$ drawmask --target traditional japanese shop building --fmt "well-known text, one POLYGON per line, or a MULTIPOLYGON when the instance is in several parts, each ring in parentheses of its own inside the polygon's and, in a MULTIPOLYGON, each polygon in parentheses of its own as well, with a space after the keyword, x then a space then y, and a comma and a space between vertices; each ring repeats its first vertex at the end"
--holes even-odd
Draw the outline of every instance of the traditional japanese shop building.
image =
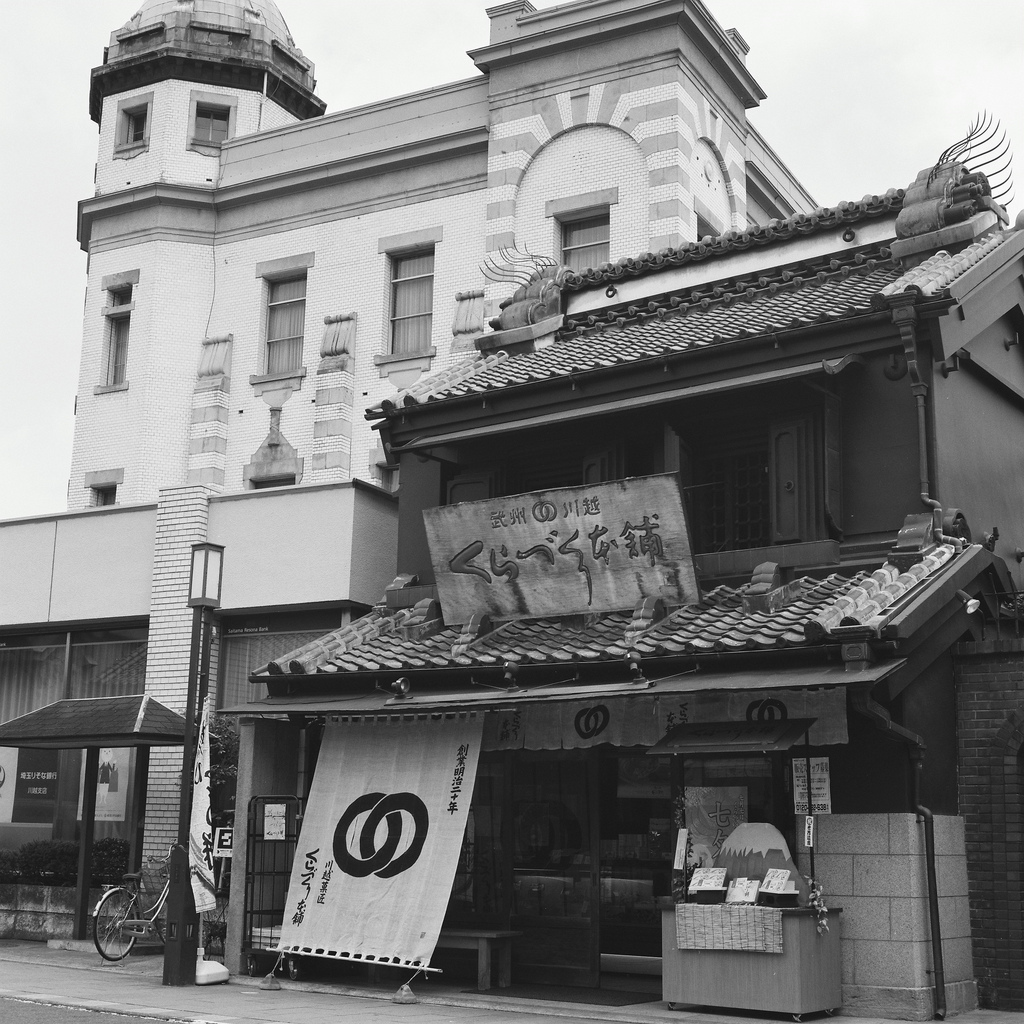
MULTIPOLYGON (((540 264, 509 300, 493 327, 452 371, 419 382, 368 412, 400 472, 399 576, 367 617, 291 652, 283 652, 253 677, 267 696, 249 703, 241 719, 251 762, 242 767, 247 794, 294 792, 304 801, 306 828, 321 829, 334 874, 310 870, 328 909, 333 898, 353 907, 378 885, 417 907, 417 884, 448 889, 448 927, 506 929, 512 932, 512 976, 591 985, 612 972, 660 971, 663 950, 656 899, 670 895, 674 825, 686 822, 696 853, 713 856, 738 821, 774 823, 828 902, 842 907, 842 1005, 846 1012, 922 1019, 976 1005, 979 978, 1005 1005, 1024 1005, 1011 967, 1021 937, 991 909, 995 883, 1009 907, 1020 906, 1020 884, 982 822, 1005 820, 1007 848, 1019 841, 1022 478, 1015 467, 1024 437, 1024 232, 1009 227, 984 177, 954 162, 928 168, 908 188, 578 272, 540 264), (459 742, 478 760, 470 807, 465 773, 454 808, 466 825, 465 841, 443 869, 416 883, 413 864, 426 840, 426 810, 411 839, 400 838, 409 807, 375 808, 388 837, 353 828, 369 797, 351 789, 345 746, 364 750, 368 735, 391 755, 355 786, 448 800, 455 744, 443 723, 462 722, 459 742), (974 715, 985 702, 983 680, 1003 671, 1003 703, 987 710, 1012 769, 991 795, 983 785, 972 745, 986 742, 974 715), (829 766, 813 852, 795 825, 793 762, 829 766)), ((369 935, 323 928, 311 939, 294 905, 294 886, 278 920, 284 949, 294 953, 416 966, 433 953, 369 935)), ((436 937, 441 915, 427 909, 419 933, 436 937)), ((234 952, 247 940, 235 918, 234 952)))
MULTIPOLYGON (((185 706, 191 620, 187 602, 190 546, 207 541, 224 546, 224 592, 213 645, 214 689, 223 704, 245 699, 248 674, 285 647, 300 645, 364 613, 395 573, 395 470, 361 413, 427 374, 459 364, 505 292, 481 268, 514 240, 540 251, 558 250, 579 267, 810 209, 810 196, 745 118, 765 96, 745 66, 746 45, 737 32, 720 27, 700 2, 588 0, 539 11, 523 0, 480 11, 481 45, 466 59, 466 79, 332 114, 316 92, 315 71, 273 0, 141 0, 114 31, 99 25, 87 112, 97 126, 95 193, 79 203, 78 236, 88 261, 75 432, 66 510, 0 525, 0 722, 61 698, 148 693, 177 711, 185 706)), ((0 847, 76 831, 78 760, 5 751, 0 762, 13 778, 20 755, 26 772, 61 773, 63 785, 0 804, 0 847)), ((162 853, 175 833, 181 753, 156 750, 150 768, 145 820, 148 850, 162 853)), ((103 828, 127 834, 142 805, 122 790, 123 805, 103 828)), ((382 64, 381 97, 395 88, 382 64)))

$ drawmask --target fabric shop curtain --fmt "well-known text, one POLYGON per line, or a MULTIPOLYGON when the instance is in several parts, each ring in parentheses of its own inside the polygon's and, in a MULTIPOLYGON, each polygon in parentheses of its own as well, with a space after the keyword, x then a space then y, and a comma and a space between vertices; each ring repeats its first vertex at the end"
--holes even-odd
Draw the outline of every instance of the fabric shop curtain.
POLYGON ((439 717, 371 719, 327 725, 296 850, 285 906, 279 949, 286 952, 426 969, 433 953, 451 892, 470 807, 481 743, 482 721, 475 713, 439 717))

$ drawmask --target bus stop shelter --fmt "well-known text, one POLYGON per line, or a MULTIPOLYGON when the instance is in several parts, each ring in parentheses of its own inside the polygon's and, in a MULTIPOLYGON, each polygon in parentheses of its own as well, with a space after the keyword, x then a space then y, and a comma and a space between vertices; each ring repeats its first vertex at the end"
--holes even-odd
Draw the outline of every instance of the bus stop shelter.
POLYGON ((185 725, 183 717, 146 694, 61 700, 0 725, 0 746, 51 749, 82 749, 86 751, 84 789, 82 801, 82 831, 79 852, 74 924, 74 938, 86 938, 89 911, 88 900, 95 819, 100 750, 105 747, 133 747, 139 749, 135 761, 135 803, 140 811, 130 837, 129 864, 136 869, 141 857, 142 821, 146 798, 150 747, 183 746, 185 725))

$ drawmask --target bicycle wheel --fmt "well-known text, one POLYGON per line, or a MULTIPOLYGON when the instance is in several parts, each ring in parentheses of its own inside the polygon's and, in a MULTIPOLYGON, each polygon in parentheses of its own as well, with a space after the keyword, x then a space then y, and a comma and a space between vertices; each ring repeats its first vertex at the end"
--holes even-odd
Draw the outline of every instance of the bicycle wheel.
POLYGON ((117 887, 109 890, 100 898, 93 912, 93 936, 96 947, 101 956, 108 961, 120 961, 130 953, 136 942, 136 935, 124 935, 123 928, 125 920, 130 917, 137 898, 133 892, 123 887, 117 887))

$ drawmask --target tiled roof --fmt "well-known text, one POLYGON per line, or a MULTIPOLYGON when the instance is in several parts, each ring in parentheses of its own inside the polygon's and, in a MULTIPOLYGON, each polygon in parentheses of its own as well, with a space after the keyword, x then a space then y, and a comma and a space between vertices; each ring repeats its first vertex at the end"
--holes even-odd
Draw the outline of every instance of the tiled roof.
POLYGON ((939 295, 964 273, 1006 241, 1006 235, 998 232, 968 246, 954 256, 942 249, 882 289, 880 299, 915 289, 919 290, 923 296, 930 297, 939 295))
POLYGON ((763 226, 752 226, 743 231, 730 231, 718 237, 707 237, 700 241, 662 250, 657 253, 645 253, 635 258, 626 258, 567 276, 563 287, 580 290, 604 283, 655 272, 663 269, 701 261, 760 246, 853 224, 861 221, 889 215, 898 211, 902 206, 905 189, 891 189, 882 195, 867 195, 858 202, 843 202, 832 208, 821 208, 807 214, 797 214, 785 220, 773 219, 763 226))
POLYGON ((662 657, 816 646, 840 639, 852 627, 877 634, 910 593, 918 594, 924 583, 955 555, 952 546, 941 546, 905 574, 888 563, 873 573, 862 572, 848 578, 835 574, 822 580, 807 578, 800 580, 799 595, 777 611, 749 611, 743 603, 752 583, 736 588, 721 585, 708 593, 700 603, 679 608, 639 632, 640 619, 628 611, 567 619, 547 618, 506 622, 467 641, 460 627, 446 626, 440 618, 423 621, 408 609, 389 617, 376 610, 356 623, 275 660, 266 668, 271 675, 398 671, 428 668, 499 667, 507 661, 522 664, 590 663, 622 659, 632 649, 644 656, 662 657), (385 630, 381 620, 393 619, 385 630))
POLYGON ((185 721, 181 716, 147 695, 120 695, 122 696, 67 699, 58 701, 3 724, 0 728, 0 745, 51 748, 69 748, 91 746, 124 746, 179 745, 183 742, 185 721))
MULTIPOLYGON (((399 397, 403 406, 457 398, 598 369, 630 364, 775 332, 873 313, 875 297, 902 275, 886 249, 882 248, 823 260, 797 268, 772 268, 758 275, 707 286, 604 315, 569 322, 557 342, 534 352, 504 359, 478 359, 472 371, 452 377, 449 372, 426 379, 399 397)), ((400 400, 392 399, 392 409, 400 400)))

